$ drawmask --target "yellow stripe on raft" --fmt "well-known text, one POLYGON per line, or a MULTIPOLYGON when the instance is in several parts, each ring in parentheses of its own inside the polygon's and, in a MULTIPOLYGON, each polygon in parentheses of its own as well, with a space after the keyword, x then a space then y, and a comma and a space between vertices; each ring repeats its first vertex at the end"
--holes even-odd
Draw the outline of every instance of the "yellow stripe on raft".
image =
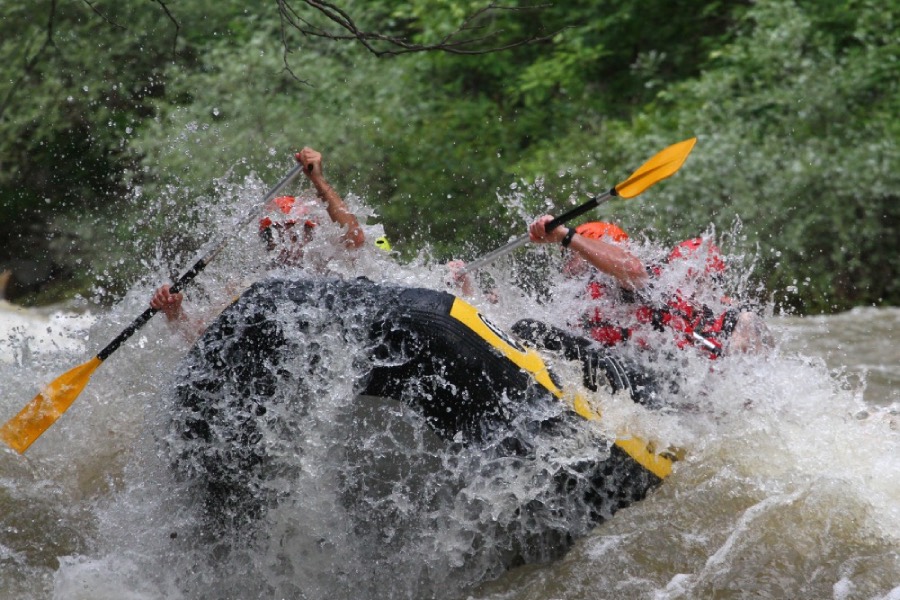
MULTIPOLYGON (((461 322, 519 367, 527 371, 544 387, 557 398, 569 400, 574 411, 580 416, 589 420, 600 420, 600 414, 582 394, 567 395, 555 385, 543 360, 538 353, 531 349, 522 348, 513 340, 508 338, 504 332, 482 317, 475 307, 456 297, 450 312, 450 316, 461 322)), ((626 437, 615 440, 615 444, 646 469, 663 480, 672 472, 672 460, 666 456, 655 453, 652 446, 646 442, 635 437, 626 437)))

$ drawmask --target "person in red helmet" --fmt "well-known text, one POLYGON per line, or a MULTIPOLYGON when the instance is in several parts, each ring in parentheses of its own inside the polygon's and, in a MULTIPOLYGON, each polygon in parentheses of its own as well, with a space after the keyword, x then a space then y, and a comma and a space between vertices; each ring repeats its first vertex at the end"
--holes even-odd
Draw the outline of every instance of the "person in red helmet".
POLYGON ((616 299, 624 293, 628 295, 644 287, 649 277, 643 262, 628 250, 625 243, 628 239, 627 233, 614 224, 596 221, 585 223, 573 228, 558 227, 547 233, 546 224, 554 218, 547 214, 534 221, 529 228, 530 240, 536 243, 559 243, 570 252, 562 272, 569 277, 589 276, 584 295, 591 300, 595 307, 585 312, 576 328, 583 330, 592 340, 605 346, 612 346, 631 338, 630 329, 618 319, 613 318, 599 306, 604 303, 608 309, 612 299, 616 299), (611 281, 592 275, 592 268, 594 272, 609 275, 611 281))
POLYGON ((534 221, 529 228, 530 240, 536 243, 559 243, 572 254, 562 269, 569 276, 586 278, 585 297, 594 304, 577 323, 569 323, 568 331, 533 319, 521 319, 511 328, 524 342, 550 351, 561 352, 564 358, 581 362, 585 387, 594 391, 603 380, 611 386, 611 391, 627 390, 632 400, 649 408, 661 408, 667 401, 662 389, 668 389, 669 394, 677 394, 677 381, 646 366, 640 367, 625 355, 610 352, 610 347, 630 342, 645 350, 652 350, 653 331, 671 332, 678 347, 694 347, 711 359, 726 353, 763 351, 773 343, 763 320, 753 313, 731 308, 717 314, 710 308, 695 304, 693 296, 684 294, 679 289, 660 305, 655 288, 678 279, 678 273, 664 272, 667 267, 676 266, 680 258, 694 257, 696 252, 707 252, 702 271, 688 266, 684 289, 689 292, 709 284, 716 284, 726 266, 714 245, 699 239, 689 240, 676 246, 667 265, 648 267, 627 247, 627 234, 617 227, 597 222, 573 228, 562 226, 548 232, 545 225, 554 218, 547 214, 534 221))
POLYGON ((302 264, 303 249, 313 238, 315 228, 319 225, 314 203, 308 200, 304 201, 293 196, 284 196, 273 199, 266 207, 268 214, 259 220, 259 235, 266 245, 266 249, 272 256, 272 266, 282 265, 295 266, 302 264))
MULTIPOLYGON (((527 343, 554 352, 561 352, 564 358, 582 363, 584 386, 596 392, 600 381, 608 382, 613 392, 625 389, 634 401, 652 408, 661 406, 657 383, 633 364, 608 352, 609 347, 629 339, 630 330, 616 323, 598 307, 585 311, 579 323, 569 323, 570 328, 588 335, 590 339, 533 319, 521 319, 513 325, 512 331, 527 343)), ((628 234, 615 224, 596 221, 585 223, 574 228, 560 227, 548 232, 545 225, 554 218, 546 214, 529 225, 529 236, 533 243, 559 243, 570 252, 562 270, 567 277, 587 277, 584 295, 596 304, 624 294, 642 289, 650 278, 642 261, 630 252, 626 245, 628 234), (596 276, 599 272, 608 275, 612 281, 604 281, 596 276)))
MULTIPOLYGON (((279 238, 286 237, 295 244, 306 244, 311 238, 313 228, 319 223, 315 216, 316 208, 313 203, 300 201, 290 195, 273 199, 265 209, 276 214, 275 220, 270 216, 263 217, 259 222, 261 235, 266 238, 267 246, 271 251, 273 243, 278 244, 279 238), (304 231, 302 237, 298 231, 290 231, 296 224, 302 224, 304 231), (290 232, 296 235, 285 235, 290 232)), ((304 166, 303 171, 315 188, 319 199, 324 203, 329 218, 343 230, 341 237, 342 244, 349 248, 359 248, 365 243, 365 235, 356 216, 347 208, 345 203, 325 178, 322 169, 322 157, 320 153, 310 148, 305 148, 296 155, 297 161, 304 166)))
MULTIPOLYGON (((304 248, 312 239, 319 222, 316 212, 320 210, 316 201, 304 200, 289 195, 273 199, 266 207, 267 215, 259 220, 259 232, 273 258, 273 265, 296 266, 302 262, 304 248)), ((304 166, 303 172, 315 188, 318 199, 323 203, 329 218, 343 230, 339 240, 347 249, 357 249, 365 243, 365 235, 356 216, 349 210, 343 200, 324 177, 321 153, 306 146, 296 154, 296 160, 304 166)), ((187 338, 192 340, 203 330, 203 323, 198 319, 187 314, 183 307, 184 294, 180 293, 170 294, 170 286, 166 284, 156 289, 150 301, 150 306, 162 312, 169 323, 187 338)))

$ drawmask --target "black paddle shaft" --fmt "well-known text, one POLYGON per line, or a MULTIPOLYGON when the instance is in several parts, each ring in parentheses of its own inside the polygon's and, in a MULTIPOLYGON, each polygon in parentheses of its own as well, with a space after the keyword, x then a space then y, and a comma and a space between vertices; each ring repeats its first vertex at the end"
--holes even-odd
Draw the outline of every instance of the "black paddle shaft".
MULTIPOLYGON (((148 322, 159 310, 149 307, 139 316, 114 339, 96 355, 101 361, 105 360, 136 332, 148 322)), ((196 277, 226 245, 230 238, 225 238, 219 242, 178 279, 170 288, 170 293, 177 293, 196 277)), ((274 198, 276 194, 296 177, 303 168, 303 164, 298 164, 277 184, 269 191, 264 199, 265 204, 274 198)), ((248 223, 256 216, 258 209, 254 207, 247 214, 236 229, 248 223)), ((308 172, 312 173, 312 165, 308 165, 308 172)))
POLYGON ((555 229, 559 226, 593 209, 611 197, 618 196, 614 187, 609 192, 597 197, 591 197, 589 200, 567 212, 555 218, 546 224, 545 231, 549 232, 555 229))
MULTIPOLYGON (((149 307, 104 348, 96 355, 101 361, 105 360, 136 332, 146 324, 159 310, 149 307)), ((181 290, 201 272, 208 265, 208 259, 205 257, 199 260, 174 283, 170 288, 170 293, 177 293, 181 290)))

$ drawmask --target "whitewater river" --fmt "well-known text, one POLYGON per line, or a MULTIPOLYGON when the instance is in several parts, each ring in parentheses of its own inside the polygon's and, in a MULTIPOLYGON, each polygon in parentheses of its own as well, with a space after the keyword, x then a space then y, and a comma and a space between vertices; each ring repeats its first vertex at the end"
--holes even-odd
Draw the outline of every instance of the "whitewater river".
MULTIPOLYGON (((405 408, 392 405, 363 410, 354 405, 348 372, 353 369, 339 335, 316 340, 318 356, 329 356, 319 395, 289 420, 297 446, 279 456, 287 467, 279 476, 285 500, 252 533, 227 540, 207 529, 185 473, 171 468, 179 449, 171 434, 171 390, 189 344, 170 332, 159 317, 101 366, 71 409, 24 455, 0 448, 0 599, 367 598, 587 599, 768 598, 900 599, 900 308, 865 308, 827 317, 767 317, 778 343, 772 354, 719 360, 714 372, 683 354, 671 359, 694 375, 682 389, 691 400, 682 411, 654 414, 615 397, 600 399, 611 424, 685 449, 671 476, 645 499, 563 541, 548 534, 564 527, 566 499, 549 500, 539 472, 573 454, 591 453, 574 439, 569 449, 545 448, 548 463, 526 473, 514 465, 484 462, 476 451, 443 445, 405 408), (504 550, 512 529, 536 544, 525 563, 504 550), (563 507, 559 515, 528 518, 535 499, 563 507)), ((72 310, 24 310, 0 303, 0 420, 9 419, 50 380, 88 358, 141 312, 158 274, 151 274, 111 310, 92 309, 86 300, 72 310)), ((483 298, 472 299, 503 329, 523 315, 553 318, 553 305, 520 295, 492 304, 483 298)), ((443 287, 444 275, 438 267, 386 268, 388 258, 375 256, 364 267, 369 276, 407 285, 443 287)), ((244 273, 240 247, 204 276, 194 308, 221 300, 217 282, 244 273)))

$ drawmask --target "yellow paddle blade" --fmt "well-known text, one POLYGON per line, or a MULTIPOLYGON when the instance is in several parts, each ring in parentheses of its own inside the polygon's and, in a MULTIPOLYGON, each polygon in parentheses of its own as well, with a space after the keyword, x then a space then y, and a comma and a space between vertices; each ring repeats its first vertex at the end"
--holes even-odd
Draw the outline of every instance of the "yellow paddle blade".
POLYGON ((9 446, 21 454, 60 417, 71 405, 86 385, 94 371, 98 368, 102 361, 98 356, 91 360, 68 371, 53 381, 14 417, 0 428, 0 437, 9 446))
POLYGON ((615 186, 617 196, 628 199, 638 195, 656 183, 674 174, 681 167, 697 141, 696 137, 672 145, 661 151, 645 163, 626 180, 615 186))

